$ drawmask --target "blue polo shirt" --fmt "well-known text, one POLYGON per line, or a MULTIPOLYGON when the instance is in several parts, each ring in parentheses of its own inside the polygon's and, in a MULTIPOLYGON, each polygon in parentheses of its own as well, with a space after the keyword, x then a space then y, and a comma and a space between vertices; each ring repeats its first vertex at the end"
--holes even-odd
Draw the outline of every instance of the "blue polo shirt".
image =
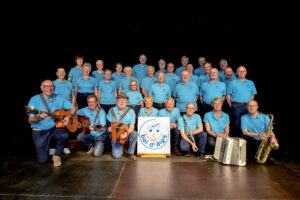
POLYGON ((174 91, 177 84, 178 83, 182 80, 181 79, 177 74, 174 73, 170 76, 167 72, 165 75, 165 79, 164 81, 168 86, 169 84, 169 86, 171 90, 172 95, 174 91))
POLYGON ((226 125, 230 123, 229 116, 229 115, 223 112, 221 113, 221 117, 218 119, 215 115, 214 111, 209 111, 211 112, 207 112, 204 116, 204 118, 203 122, 209 123, 210 127, 210 129, 213 133, 217 134, 219 133, 223 133, 224 135, 225 131, 226 125))
POLYGON ((148 66, 146 63, 143 67, 141 64, 137 64, 133 66, 133 73, 134 77, 138 80, 139 85, 139 87, 143 79, 144 78, 148 76, 147 72, 147 68, 148 66))
POLYGON ((157 83, 157 79, 156 77, 150 78, 151 77, 147 77, 143 78, 141 85, 141 88, 144 88, 147 93, 148 95, 150 90, 150 89, 153 84, 156 83, 157 83))
POLYGON ((72 83, 76 82, 76 81, 78 78, 83 76, 83 73, 81 69, 79 69, 77 65, 75 67, 71 68, 70 72, 68 73, 68 77, 71 77, 72 79, 72 83))
MULTIPOLYGON (((92 112, 90 108, 89 107, 85 107, 85 108, 80 109, 75 113, 78 115, 88 117, 91 125, 106 125, 106 114, 104 110, 102 108, 97 118, 95 122, 95 120, 97 113, 98 106, 95 111, 92 112)), ((101 131, 90 131, 90 134, 97 137, 101 135, 107 131, 107 127, 105 127, 105 129, 101 131)))
POLYGON ((183 66, 178 67, 175 71, 175 75, 176 73, 179 77, 181 74, 181 73, 183 70, 184 69, 183 66))
MULTIPOLYGON (((155 72, 154 75, 156 78, 157 76, 157 74, 161 71, 159 70, 155 72)), ((165 74, 169 72, 165 69, 164 72, 165 74)))
POLYGON ((230 82, 237 79, 237 78, 232 76, 231 79, 229 79, 225 78, 223 82, 225 83, 227 89, 230 82))
POLYGON ((149 94, 153 96, 153 102, 158 103, 164 103, 167 98, 171 96, 171 92, 170 87, 166 84, 161 85, 158 83, 154 83, 151 87, 149 93, 149 94))
MULTIPOLYGON (((55 111, 60 109, 69 110, 73 107, 73 104, 69 101, 68 101, 61 97, 54 94, 52 98, 50 99, 49 99, 45 97, 46 102, 52 114, 55 111)), ((31 124, 31 128, 34 128, 43 130, 47 130, 52 128, 56 126, 56 124, 54 120, 49 116, 48 117, 35 124, 31 124)), ((44 111, 48 112, 42 101, 40 97, 40 95, 36 95, 32 97, 29 102, 28 107, 33 107, 38 110, 40 111, 44 111)), ((40 114, 29 114, 33 116, 37 116, 40 114)))
POLYGON ((193 73, 195 75, 199 77, 201 75, 205 75, 205 70, 204 72, 203 68, 199 67, 195 69, 193 73))
POLYGON ((127 95, 129 99, 128 100, 128 105, 140 105, 140 102, 143 101, 143 97, 141 93, 137 91, 134 91, 134 92, 131 90, 127 92, 126 95, 127 95))
POLYGON ((98 90, 102 91, 101 92, 100 99, 100 104, 110 105, 115 104, 116 104, 116 97, 114 92, 116 91, 116 86, 115 81, 111 81, 111 79, 108 83, 104 81, 100 81, 98 86, 98 90))
POLYGON ((213 84, 210 80, 209 82, 204 82, 200 90, 200 96, 204 97, 203 98, 203 102, 210 105, 212 104, 212 99, 218 97, 220 97, 222 100, 222 97, 226 95, 226 88, 225 83, 218 81, 214 83, 213 84))
POLYGON ((131 90, 130 85, 130 81, 132 80, 136 80, 139 84, 139 80, 138 82, 137 78, 133 77, 129 78, 126 77, 122 78, 120 82, 120 86, 118 87, 122 88, 122 93, 125 94, 129 91, 131 90))
POLYGON ((170 119, 170 123, 178 123, 179 118, 181 117, 180 112, 180 110, 176 107, 174 107, 171 112, 171 113, 167 111, 167 109, 165 108, 161 109, 158 114, 159 117, 169 117, 170 119))
POLYGON ((204 83, 210 81, 210 77, 205 75, 200 75, 199 78, 199 87, 201 88, 204 83))
MULTIPOLYGON (((226 78, 225 73, 221 70, 220 69, 218 77, 220 81, 224 82, 226 78)), ((236 76, 233 72, 232 76, 233 80, 238 78, 236 76)))
POLYGON ((115 73, 112 73, 112 77, 116 84, 117 91, 119 88, 121 79, 125 77, 125 73, 123 72, 120 73, 122 74, 117 74, 117 72, 113 72, 115 73))
POLYGON ((141 108, 139 112, 139 117, 157 117, 158 115, 158 111, 159 113, 158 109, 157 109, 153 107, 151 108, 151 112, 149 116, 146 109, 146 107, 143 108, 141 108))
MULTIPOLYGON (((266 130, 269 124, 270 120, 269 116, 268 116, 258 113, 257 117, 255 118, 250 115, 250 113, 246 114, 241 117, 241 129, 243 130, 247 130, 248 132, 257 133, 265 133, 266 130)), ((263 140, 259 137, 252 137, 257 140, 263 140)), ((273 126, 272 129, 273 131, 273 126)))
POLYGON ((101 74, 98 73, 98 70, 96 70, 92 72, 92 77, 94 77, 98 83, 99 82, 105 80, 104 73, 104 72, 103 70, 101 74))
POLYGON ((201 85, 201 83, 199 77, 195 75, 191 75, 189 78, 189 81, 196 83, 196 84, 199 88, 201 85))
POLYGON ((77 92, 80 93, 94 93, 94 88, 98 86, 98 84, 95 78, 94 78, 90 76, 89 76, 88 80, 85 80, 82 75, 82 77, 78 78, 75 84, 74 85, 76 88, 77 86, 77 92))
POLYGON ((199 128, 197 127, 200 125, 202 125, 202 121, 200 115, 198 114, 193 114, 192 119, 188 118, 186 114, 185 114, 179 118, 178 123, 178 130, 185 130, 185 132, 189 132, 188 131, 182 117, 184 117, 188 125, 190 131, 193 131, 199 128))
POLYGON ((227 94, 230 94, 231 96, 231 102, 246 103, 250 101, 252 95, 256 95, 257 93, 256 88, 253 82, 253 81, 246 79, 243 83, 241 80, 237 79, 232 81, 231 81, 227 89, 227 94))
POLYGON ((62 82, 61 82, 57 79, 54 81, 53 82, 55 86, 54 94, 63 98, 71 102, 72 100, 72 94, 74 91, 74 89, 72 83, 66 80, 65 80, 62 82))
MULTIPOLYGON (((133 125, 135 124, 135 120, 136 116, 134 110, 132 109, 130 109, 126 115, 120 120, 120 123, 129 124, 129 125, 133 125)), ((119 119, 123 113, 127 110, 128 107, 125 107, 125 108, 121 114, 119 114, 119 109, 116 105, 114 108, 113 106, 113 110, 116 116, 116 119, 119 120, 119 119)), ((110 110, 109 111, 107 115, 107 120, 110 122, 114 122, 115 120, 110 110)))
POLYGON ((180 112, 186 112, 185 108, 187 103, 189 103, 191 102, 195 104, 196 110, 197 112, 197 100, 196 96, 200 95, 199 94, 199 89, 195 82, 189 82, 187 85, 181 82, 177 84, 175 89, 173 95, 176 99, 176 107, 179 108, 180 112))

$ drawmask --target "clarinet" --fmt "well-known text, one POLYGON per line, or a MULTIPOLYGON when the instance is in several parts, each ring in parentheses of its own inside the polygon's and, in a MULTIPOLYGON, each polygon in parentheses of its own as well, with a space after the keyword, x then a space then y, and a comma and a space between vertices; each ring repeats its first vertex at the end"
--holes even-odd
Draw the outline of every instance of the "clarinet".
POLYGON ((191 138, 193 143, 196 144, 193 134, 191 132, 185 119, 183 115, 182 117, 184 122, 187 128, 189 134, 191 138))

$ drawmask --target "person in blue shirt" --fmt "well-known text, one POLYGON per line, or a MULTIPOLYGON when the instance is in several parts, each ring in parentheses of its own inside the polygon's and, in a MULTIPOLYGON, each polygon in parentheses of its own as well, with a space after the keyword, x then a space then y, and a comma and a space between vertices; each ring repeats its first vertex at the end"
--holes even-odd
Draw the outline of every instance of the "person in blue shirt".
POLYGON ((158 76, 156 75, 160 72, 167 73, 167 70, 165 69, 166 67, 166 61, 164 59, 160 59, 158 62, 158 69, 160 69, 156 71, 154 75, 154 76, 158 76))
POLYGON ((84 63, 83 66, 82 70, 84 75, 77 79, 74 85, 75 87, 75 93, 77 97, 77 101, 78 109, 80 109, 87 106, 87 102, 86 100, 89 95, 93 94, 97 95, 97 88, 98 84, 95 78, 91 77, 90 74, 91 68, 91 64, 89 63, 84 63))
POLYGON ((180 76, 182 71, 187 69, 187 66, 189 62, 189 58, 186 56, 182 56, 181 61, 182 66, 178 68, 175 70, 175 75, 176 73, 179 77, 180 76))
POLYGON ((187 103, 193 102, 195 105, 197 111, 197 101, 199 94, 199 89, 195 82, 190 82, 189 79, 189 73, 187 70, 183 70, 181 73, 182 82, 178 83, 175 88, 173 95, 176 100, 176 107, 179 108, 181 113, 182 113, 186 112, 185 108, 186 108, 187 103))
POLYGON ((66 73, 64 68, 58 68, 56 74, 58 78, 54 81, 53 82, 55 86, 54 94, 63 98, 69 101, 70 101, 74 106, 76 101, 75 97, 74 90, 72 83, 66 80, 65 79, 66 73))
POLYGON ((207 138, 207 134, 204 130, 203 132, 203 127, 201 118, 199 114, 195 114, 195 104, 193 103, 188 103, 186 106, 186 114, 179 118, 178 123, 178 128, 180 132, 181 136, 180 145, 180 149, 183 155, 185 156, 189 156, 190 148, 195 152, 197 157, 200 157, 201 160, 206 160, 204 153, 205 153, 205 146, 207 138))
POLYGON ((171 92, 170 87, 166 84, 164 83, 165 75, 163 72, 159 72, 157 75, 157 77, 158 83, 154 83, 151 87, 149 93, 149 94, 153 96, 154 100, 153 107, 157 108, 159 110, 165 107, 165 100, 169 97, 171 96, 171 92))
MULTIPOLYGON (((264 140, 268 139, 267 137, 266 130, 269 125, 270 121, 270 120, 269 116, 262 114, 258 112, 258 105, 257 101, 253 100, 251 100, 247 103, 247 107, 248 113, 242 116, 241 119, 241 129, 243 133, 243 137, 246 139, 247 143, 247 156, 250 160, 254 158, 256 153, 258 149, 258 147, 262 140, 264 140)), ((273 127, 271 127, 270 136, 270 142, 275 145, 279 145, 276 137, 273 131, 273 127)), ((268 160, 269 162, 273 162, 275 161, 273 157, 269 156, 268 160)))
POLYGON ((193 74, 194 68, 192 64, 188 64, 187 66, 187 70, 189 73, 189 80, 192 82, 196 83, 197 86, 200 87, 200 81, 199 77, 193 74))
POLYGON ((102 81, 106 78, 104 76, 104 72, 103 67, 104 69, 104 64, 103 60, 97 60, 96 62, 96 66, 97 70, 94 70, 92 73, 92 77, 94 77, 98 83, 101 81, 102 81))
POLYGON ((198 60, 199 67, 194 70, 194 75, 195 75, 199 77, 201 75, 205 75, 205 71, 203 69, 204 63, 206 62, 206 58, 204 57, 199 57, 198 60))
POLYGON ((150 95, 144 97, 144 101, 145 107, 140 109, 138 116, 139 117, 157 117, 158 115, 159 110, 153 107, 152 108, 153 102, 153 97, 150 95))
POLYGON ((76 56, 75 58, 76 66, 71 69, 68 75, 68 81, 72 82, 73 83, 77 81, 75 80, 83 75, 82 68, 84 60, 84 57, 82 56, 76 56))
POLYGON ((143 96, 147 96, 149 93, 150 89, 153 84, 157 82, 157 78, 154 76, 155 68, 151 65, 149 65, 147 69, 148 76, 144 78, 143 79, 141 85, 141 91, 143 95, 143 96))
POLYGON ((225 83, 226 87, 227 88, 229 84, 232 80, 236 80, 237 79, 235 75, 234 77, 233 74, 234 76, 233 71, 231 67, 227 67, 224 72, 225 74, 225 79, 222 81, 225 83))
POLYGON ((228 84, 226 99, 228 103, 228 104, 232 110, 234 125, 234 130, 235 136, 241 136, 242 134, 240 128, 240 120, 241 116, 247 113, 248 113, 246 106, 249 101, 254 99, 254 98, 257 93, 256 88, 253 82, 253 81, 246 79, 247 71, 245 67, 244 66, 240 66, 237 70, 238 79, 231 81, 229 85, 228 84))
POLYGON ((171 95, 173 95, 176 85, 181 81, 180 75, 179 77, 176 73, 175 75, 174 71, 175 67, 173 63, 168 63, 167 66, 167 73, 165 75, 165 81, 164 81, 168 86, 169 84, 169 86, 171 90, 171 95))
POLYGON ((100 102, 99 103, 102 109, 103 108, 106 114, 107 112, 108 114, 108 110, 116 105, 116 98, 117 94, 116 85, 115 81, 112 81, 111 79, 112 75, 112 71, 108 69, 107 68, 104 72, 104 77, 105 79, 99 82, 98 87, 98 97, 100 102))
POLYGON ((134 111, 136 115, 136 125, 137 123, 137 117, 140 110, 140 109, 144 107, 143 98, 142 94, 141 93, 137 91, 138 84, 136 80, 131 80, 130 83, 130 88, 132 89, 125 94, 129 97, 128 102, 128 107, 132 108, 134 111))
MULTIPOLYGON (((125 77, 121 79, 119 89, 118 94, 122 94, 120 93, 126 94, 130 89, 130 82, 131 80, 135 80, 139 83, 138 79, 132 76, 132 68, 130 66, 126 66, 124 69, 125 77)), ((137 90, 140 92, 140 87, 138 86, 137 90)))
MULTIPOLYGON (((128 108, 130 109, 126 114, 119 122, 128 125, 128 130, 123 136, 122 134, 123 139, 124 139, 128 138, 129 146, 128 150, 129 158, 133 160, 137 159, 135 155, 134 156, 137 141, 138 133, 134 130, 135 128, 135 120, 136 118, 135 113, 132 109, 128 108)), ((116 120, 114 117, 111 111, 110 109, 107 115, 107 119, 110 123, 119 120, 122 115, 127 109, 128 100, 128 96, 125 94, 118 94, 116 102, 116 106, 112 108, 111 108, 115 114, 116 118, 116 120)), ((120 143, 118 143, 111 141, 112 149, 112 156, 117 159, 118 158, 122 157, 123 151, 123 145, 120 143)), ((108 128, 108 132, 110 133, 112 132, 112 128, 110 125, 108 128)))
POLYGON ((213 111, 207 112, 204 116, 204 120, 203 120, 205 127, 207 134, 208 132, 207 142, 208 146, 207 151, 208 149, 210 155, 211 154, 215 151, 214 150, 217 136, 218 137, 226 137, 229 135, 230 127, 230 122, 229 115, 223 112, 222 110, 223 100, 219 97, 215 97, 217 98, 213 98, 212 103, 213 111))
POLYGON ((104 110, 99 107, 98 106, 98 99, 96 95, 89 95, 87 98, 87 102, 88 106, 84 108, 80 109, 76 112, 77 115, 88 118, 90 123, 89 130, 89 132, 85 133, 79 133, 77 136, 76 140, 81 143, 85 145, 89 150, 86 154, 93 154, 93 156, 98 157, 102 155, 104 151, 105 144, 108 137, 106 133, 107 129, 106 124, 106 114, 104 110), (98 125, 102 128, 95 128, 94 124, 95 125, 98 125))
POLYGON ((139 58, 139 61, 140 63, 133 66, 133 75, 138 81, 140 87, 142 82, 143 78, 147 77, 147 67, 148 67, 146 63, 147 59, 146 55, 142 54, 141 54, 139 58))
POLYGON ((202 111, 204 114, 212 110, 212 105, 211 103, 213 98, 220 97, 222 100, 223 101, 225 100, 226 92, 226 87, 224 83, 219 81, 218 80, 218 69, 214 68, 213 67, 210 71, 209 75, 210 79, 208 82, 203 83, 203 84, 200 90, 200 101, 202 105, 202 111))
POLYGON ((112 75, 112 80, 114 80, 116 84, 117 91, 119 91, 119 88, 121 79, 125 77, 125 75, 123 71, 123 67, 121 63, 117 63, 115 69, 116 70, 112 75))
POLYGON ((166 107, 160 110, 158 114, 159 117, 168 117, 170 118, 170 122, 171 140, 171 148, 172 152, 176 155, 181 155, 181 153, 179 149, 180 134, 178 128, 178 121, 181 116, 180 115, 180 111, 178 108, 174 107, 175 105, 175 101, 172 97, 168 97, 170 98, 167 98, 165 103, 166 105, 166 107))
POLYGON ((212 67, 211 63, 207 62, 206 62, 203 67, 203 69, 205 73, 204 75, 200 75, 199 78, 199 82, 200 82, 199 84, 200 90, 203 84, 204 83, 209 81, 210 80, 209 73, 212 67))
MULTIPOLYGON (((39 163, 45 163, 48 161, 49 151, 49 147, 50 141, 54 139, 57 142, 55 151, 52 157, 53 162, 55 167, 61 166, 61 160, 60 156, 63 152, 63 151, 68 139, 68 134, 65 129, 61 128, 56 128, 56 124, 54 120, 46 113, 48 113, 47 109, 42 100, 40 95, 35 95, 29 100, 28 107, 36 109, 40 111, 46 111, 39 114, 29 114, 28 121, 31 125, 33 138, 36 149, 37 158, 39 163)), ((52 114, 56 110, 62 109, 69 110, 71 109, 71 115, 74 115, 76 111, 76 107, 70 102, 54 94, 55 86, 51 80, 46 80, 42 82, 41 87, 42 95, 52 114)), ((67 126, 70 116, 66 116, 63 120, 63 124, 67 126)))
MULTIPOLYGON (((219 62, 219 65, 221 70, 219 72, 219 80, 223 82, 224 82, 226 78, 225 71, 228 67, 228 63, 227 60, 223 59, 222 58, 219 62)), ((238 78, 234 75, 236 74, 232 74, 233 79, 234 79, 238 78)))

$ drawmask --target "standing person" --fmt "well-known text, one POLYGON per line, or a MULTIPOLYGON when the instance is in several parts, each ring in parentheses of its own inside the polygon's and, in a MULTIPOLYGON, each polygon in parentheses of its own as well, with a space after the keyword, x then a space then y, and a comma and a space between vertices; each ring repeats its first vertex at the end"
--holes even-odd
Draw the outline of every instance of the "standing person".
MULTIPOLYGON (((68 134, 64 128, 56 128, 56 123, 46 112, 53 112, 60 109, 71 110, 71 115, 75 114, 76 108, 71 102, 64 99, 54 94, 55 87, 52 81, 46 80, 42 82, 40 87, 42 92, 40 95, 36 95, 31 98, 29 102, 28 107, 33 107, 40 111, 46 111, 39 114, 30 114, 27 121, 31 124, 33 140, 35 145, 38 162, 42 164, 48 162, 49 150, 49 144, 52 139, 56 140, 56 148, 52 158, 54 167, 58 167, 62 165, 60 156, 63 152, 63 151, 68 139, 68 134)), ((64 126, 68 123, 70 116, 66 116, 63 121, 64 126)))
POLYGON ((174 71, 175 67, 173 63, 168 63, 167 66, 167 73, 165 75, 165 83, 170 86, 171 91, 171 95, 173 95, 175 88, 178 82, 179 83, 181 79, 176 73, 175 75, 174 71))
POLYGON ((131 80, 130 83, 130 88, 132 89, 125 94, 129 97, 127 106, 131 108, 135 111, 136 117, 138 114, 140 109, 144 107, 142 94, 141 93, 137 91, 138 84, 136 80, 131 80))
POLYGON ((189 58, 187 56, 183 56, 181 59, 181 62, 182 66, 176 69, 175 72, 178 76, 180 76, 182 71, 187 69, 187 66, 189 62, 189 58))
POLYGON ((171 151, 177 155, 181 155, 181 153, 179 149, 180 135, 178 128, 178 121, 181 116, 180 115, 180 110, 177 108, 173 106, 175 106, 175 102, 173 98, 172 97, 168 97, 170 98, 167 98, 165 103, 166 105, 166 107, 160 110, 158 114, 159 117, 169 117, 170 119, 170 123, 171 141, 171 151))
POLYGON ((87 102, 86 100, 89 95, 93 94, 97 95, 97 88, 98 84, 96 80, 96 79, 90 76, 91 68, 91 64, 89 63, 84 63, 82 68, 83 74, 83 76, 79 77, 74 86, 75 86, 75 92, 77 99, 78 110, 79 109, 80 109, 87 106, 87 102))
POLYGON ((206 58, 204 57, 199 57, 198 60, 199 67, 194 70, 194 75, 198 76, 199 77, 201 75, 205 75, 205 71, 203 69, 205 61, 206 63, 206 58))
POLYGON ((225 74, 225 79, 222 81, 225 83, 226 87, 227 88, 229 84, 232 80, 236 80, 237 79, 235 75, 234 77, 233 74, 234 76, 233 71, 231 67, 227 67, 224 72, 225 74))
POLYGON ((166 84, 164 83, 165 75, 163 72, 159 72, 157 75, 157 77, 158 83, 154 83, 151 87, 149 93, 149 94, 153 96, 154 100, 153 106, 159 110, 165 107, 165 100, 169 97, 171 96, 171 92, 170 87, 166 84))
POLYGON ((100 100, 99 104, 100 104, 102 109, 104 109, 105 113, 109 113, 108 112, 110 108, 115 106, 116 104, 116 98, 117 94, 116 85, 115 81, 112 81, 111 79, 112 75, 112 71, 108 69, 107 68, 104 72, 104 80, 99 82, 98 89, 98 99, 100 100))
POLYGON ((187 66, 187 70, 189 73, 189 81, 196 83, 197 86, 200 87, 200 82, 199 77, 193 74, 194 68, 192 64, 188 64, 187 66))
POLYGON ((237 70, 238 79, 231 81, 229 85, 228 84, 226 99, 228 103, 228 104, 232 110, 232 112, 234 120, 234 134, 237 136, 242 136, 242 134, 240 128, 240 122, 241 116, 249 112, 248 111, 246 107, 248 101, 255 99, 254 98, 257 93, 256 88, 253 81, 246 79, 247 71, 245 67, 244 66, 240 66, 237 70))
POLYGON ((158 115, 158 110, 156 108, 152 107, 153 103, 153 97, 150 95, 144 97, 144 101, 145 107, 140 109, 138 117, 157 117, 158 115))
POLYGON ((142 54, 141 54, 139 58, 139 61, 140 63, 133 66, 133 75, 138 81, 139 85, 139 87, 142 82, 143 78, 147 77, 147 67, 148 67, 146 63, 147 59, 146 55, 142 54))
POLYGON ((116 84, 116 88, 118 92, 119 90, 119 88, 121 79, 125 77, 125 75, 123 71, 122 73, 123 67, 121 63, 117 63, 115 69, 116 70, 112 75, 112 77, 116 84))
POLYGON ((186 106, 186 114, 179 118, 178 123, 178 128, 181 134, 180 149, 184 156, 189 156, 190 148, 195 152, 197 157, 200 157, 201 160, 206 160, 204 153, 205 153, 205 146, 207 138, 207 133, 203 131, 203 127, 202 122, 200 115, 194 113, 195 111, 195 104, 193 103, 188 103, 186 106))
POLYGON ((216 140, 217 137, 226 137, 229 135, 230 127, 230 122, 229 115, 223 112, 222 110, 223 100, 219 97, 215 98, 213 98, 212 103, 213 111, 207 112, 204 116, 204 120, 203 120, 206 130, 208 134, 207 141, 207 148, 210 154, 212 154, 215 148, 216 140))
POLYGON ((158 76, 156 75, 160 72, 167 73, 167 70, 165 69, 166 67, 166 61, 164 59, 160 59, 158 62, 158 66, 159 70, 155 72, 154 76, 158 76))
POLYGON ((77 135, 77 141, 84 144, 89 150, 86 154, 93 154, 93 156, 98 157, 102 155, 104 151, 104 147, 108 136, 106 133, 107 129, 106 124, 106 114, 104 110, 99 107, 98 106, 98 100, 97 96, 92 94, 87 97, 87 102, 88 106, 77 111, 77 115, 88 117, 90 124, 89 128, 89 132, 85 133, 81 133, 77 135), (102 126, 102 128, 95 128, 95 125, 102 126))
POLYGON ((93 76, 96 80, 98 84, 99 82, 104 80, 105 79, 104 76, 104 72, 103 67, 104 69, 104 64, 103 60, 97 60, 96 62, 96 66, 97 70, 94 70, 92 73, 92 78, 93 76))
POLYGON ((197 100, 199 96, 199 89, 195 82, 190 82, 189 79, 189 73, 186 69, 181 72, 181 76, 182 82, 178 83, 175 88, 173 95, 176 101, 176 107, 179 108, 179 109, 181 113, 185 113, 186 112, 185 108, 186 108, 187 103, 193 102, 194 103, 196 107, 196 111, 198 110, 197 107, 197 100))
POLYGON ((205 73, 205 75, 201 75, 199 76, 200 88, 200 90, 203 84, 204 83, 209 81, 210 79, 209 74, 212 67, 211 63, 207 62, 204 64, 204 65, 203 69, 205 73))
MULTIPOLYGON (((120 123, 127 124, 128 126, 128 130, 124 135, 123 134, 121 139, 125 139, 127 138, 129 142, 129 149, 128 147, 129 158, 133 160, 136 160, 135 151, 137 141, 138 133, 134 130, 135 128, 135 120, 136 118, 135 113, 132 109, 127 107, 128 101, 128 96, 125 94, 118 94, 116 102, 116 106, 110 109, 108 114, 107 115, 107 119, 110 123, 113 122, 119 121, 120 123), (120 117, 123 116, 122 118, 120 117)), ((112 149, 112 156, 115 158, 119 158, 122 156, 123 152, 123 146, 122 144, 117 142, 111 141, 112 149)), ((113 127, 109 126, 108 131, 110 133, 112 132, 112 128, 113 127)))
MULTIPOLYGON (((122 94, 120 93, 126 94, 130 89, 130 81, 132 80, 136 80, 138 83, 138 79, 132 76, 132 68, 130 66, 126 66, 124 69, 125 77, 121 79, 119 89, 118 94, 122 94)), ((138 86, 138 91, 140 91, 140 89, 138 86)))
POLYGON ((74 106, 76 101, 75 97, 74 90, 74 89, 71 82, 70 82, 65 79, 66 73, 64 68, 58 68, 56 74, 58 78, 54 81, 53 82, 55 86, 54 94, 63 98, 67 100, 73 104, 74 106))
POLYGON ((82 68, 84 60, 84 57, 82 56, 76 56, 75 58, 76 66, 71 69, 68 75, 68 81, 72 82, 73 84, 75 83, 77 78, 81 77, 83 75, 82 68))
POLYGON ((148 96, 150 89, 153 84, 157 82, 157 78, 154 75, 155 70, 153 66, 151 65, 149 65, 147 69, 148 77, 143 78, 141 85, 141 91, 143 95, 144 96, 148 96))
MULTIPOLYGON (((225 70, 228 68, 228 64, 227 60, 223 59, 222 58, 219 62, 220 69, 219 74, 219 80, 223 82, 224 82, 226 78, 225 74, 225 70)), ((233 75, 232 73, 233 79, 236 79, 237 78, 234 73, 233 75)))

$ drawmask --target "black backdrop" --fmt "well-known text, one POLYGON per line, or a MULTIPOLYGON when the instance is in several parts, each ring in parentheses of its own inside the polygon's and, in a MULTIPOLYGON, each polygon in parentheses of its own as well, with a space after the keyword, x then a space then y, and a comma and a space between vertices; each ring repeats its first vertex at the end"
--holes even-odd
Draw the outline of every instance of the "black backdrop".
POLYGON ((1 142, 2 154, 6 156, 34 156, 34 147, 31 136, 30 128, 23 108, 28 102, 30 97, 40 92, 40 83, 46 79, 56 79, 55 73, 57 67, 61 66, 65 68, 67 72, 75 65, 74 59, 76 55, 83 55, 86 62, 91 62, 95 71, 95 61, 99 59, 104 60, 104 67, 114 69, 116 61, 131 66, 137 63, 139 55, 143 53, 148 57, 147 64, 151 64, 157 67, 157 62, 161 58, 174 63, 176 67, 180 67, 180 58, 184 55, 188 56, 192 64, 197 68, 197 58, 204 55, 216 68, 220 59, 227 59, 230 65, 234 70, 240 65, 246 66, 248 73, 247 78, 254 81, 258 91, 257 99, 262 112, 275 114, 275 131, 280 141, 282 153, 294 154, 297 150, 297 141, 299 137, 297 132, 296 119, 293 114, 298 110, 295 101, 297 93, 297 78, 288 61, 293 56, 286 54, 293 42, 292 37, 293 33, 290 25, 292 17, 284 17, 276 10, 255 5, 246 5, 229 9, 222 6, 217 7, 212 6, 208 7, 197 4, 185 3, 163 6, 157 3, 138 5, 138 3, 117 5, 92 4, 69 2, 60 3, 31 1, 15 19, 9 25, 13 33, 10 37, 12 61, 8 68, 10 75, 10 82, 18 84, 18 88, 8 87, 7 94, 13 98, 8 98, 8 105, 13 105, 13 111, 8 112, 9 122, 3 138, 1 142))

